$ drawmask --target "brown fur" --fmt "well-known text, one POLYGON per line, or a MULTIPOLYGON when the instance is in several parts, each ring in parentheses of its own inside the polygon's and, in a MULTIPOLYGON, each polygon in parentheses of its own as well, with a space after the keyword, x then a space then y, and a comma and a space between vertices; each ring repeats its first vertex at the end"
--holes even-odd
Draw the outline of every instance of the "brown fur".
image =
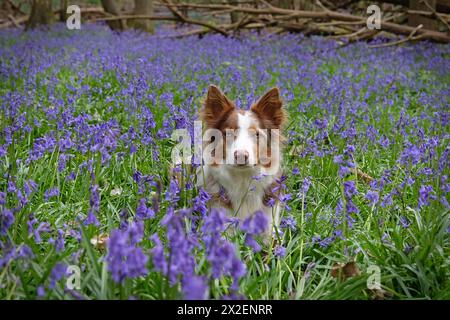
POLYGON ((267 129, 281 129, 286 122, 287 116, 282 106, 283 103, 280 97, 279 88, 272 88, 257 102, 251 106, 251 110, 255 113, 260 121, 262 128, 267 129))
POLYGON ((208 90, 207 97, 205 103, 204 108, 201 112, 200 116, 208 128, 218 128, 223 125, 223 122, 227 121, 230 113, 236 109, 234 103, 229 100, 217 87, 212 85, 208 90))

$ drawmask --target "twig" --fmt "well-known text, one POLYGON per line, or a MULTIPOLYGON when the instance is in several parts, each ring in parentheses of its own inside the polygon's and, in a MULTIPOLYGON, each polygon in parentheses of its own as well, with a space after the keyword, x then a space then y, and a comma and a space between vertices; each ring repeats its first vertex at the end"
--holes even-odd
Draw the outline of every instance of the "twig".
POLYGON ((367 47, 372 48, 378 48, 391 46, 401 44, 410 41, 418 40, 422 38, 423 36, 421 35, 414 37, 418 30, 420 30, 423 26, 424 25, 420 24, 412 31, 408 37, 397 41, 394 41, 386 43, 374 45, 370 45, 367 47))
POLYGON ((206 27, 215 31, 225 36, 228 36, 227 32, 209 23, 204 22, 202 21, 190 19, 186 17, 180 12, 178 11, 177 6, 172 3, 171 0, 163 0, 163 2, 167 4, 167 8, 182 22, 189 24, 194 24, 206 27))
MULTIPOLYGON (((23 16, 18 18, 15 18, 15 23, 20 24, 25 22, 28 21, 28 16, 23 16)), ((6 22, 0 25, 0 29, 5 28, 11 27, 11 26, 15 25, 13 21, 9 21, 11 22, 6 22)))
POLYGON ((12 15, 8 15, 9 21, 10 19, 12 23, 16 28, 20 28, 20 25, 12 15))
POLYGON ((104 21, 126 20, 140 19, 159 20, 175 21, 179 21, 179 19, 175 17, 171 16, 165 16, 145 15, 124 15, 116 16, 112 15, 112 16, 103 17, 88 19, 87 22, 104 21))
POLYGON ((320 0, 316 0, 316 5, 326 12, 330 12, 332 10, 330 10, 323 5, 320 0))
POLYGON ((26 13, 22 11, 19 5, 17 5, 13 2, 10 0, 6 0, 7 3, 9 3, 13 10, 14 10, 19 13, 24 15, 26 13))

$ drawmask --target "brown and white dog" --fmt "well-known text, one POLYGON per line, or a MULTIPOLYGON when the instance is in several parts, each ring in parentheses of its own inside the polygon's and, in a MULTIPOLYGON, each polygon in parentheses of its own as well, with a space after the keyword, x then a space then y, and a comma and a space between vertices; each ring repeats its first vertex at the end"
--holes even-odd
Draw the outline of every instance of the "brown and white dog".
POLYGON ((199 167, 197 174, 197 184, 204 187, 207 192, 212 195, 211 207, 220 208, 225 208, 230 216, 235 216, 242 220, 259 210, 263 211, 267 216, 271 227, 268 232, 278 226, 279 220, 279 210, 277 184, 277 180, 281 175, 281 130, 286 118, 278 88, 271 89, 247 110, 238 110, 233 102, 228 99, 217 86, 210 86, 201 116, 205 128, 203 152, 203 165, 199 167))

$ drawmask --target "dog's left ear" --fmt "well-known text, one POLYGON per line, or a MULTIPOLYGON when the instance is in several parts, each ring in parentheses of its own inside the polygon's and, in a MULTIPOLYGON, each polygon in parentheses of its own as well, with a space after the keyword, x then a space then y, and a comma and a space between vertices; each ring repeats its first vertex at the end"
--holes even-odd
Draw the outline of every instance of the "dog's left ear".
POLYGON ((282 101, 280 95, 279 89, 275 87, 271 89, 260 98, 250 109, 262 120, 265 127, 268 128, 281 128, 284 123, 286 119, 286 115, 282 107, 282 101))

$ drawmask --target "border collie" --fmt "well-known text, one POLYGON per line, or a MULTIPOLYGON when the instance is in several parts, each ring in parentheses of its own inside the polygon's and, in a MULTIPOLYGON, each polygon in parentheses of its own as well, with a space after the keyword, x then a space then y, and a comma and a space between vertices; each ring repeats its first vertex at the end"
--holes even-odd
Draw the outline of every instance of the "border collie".
POLYGON ((225 208, 229 215, 243 220, 258 211, 264 212, 267 216, 270 226, 267 235, 279 225, 279 205, 278 201, 280 190, 277 180, 281 177, 281 144, 282 136, 280 132, 286 120, 286 116, 278 88, 272 88, 247 110, 239 110, 221 91, 218 87, 211 85, 208 91, 204 107, 200 115, 205 129, 203 151, 203 165, 198 168, 197 175, 197 184, 204 187, 207 192, 212 195, 211 208, 225 208))

